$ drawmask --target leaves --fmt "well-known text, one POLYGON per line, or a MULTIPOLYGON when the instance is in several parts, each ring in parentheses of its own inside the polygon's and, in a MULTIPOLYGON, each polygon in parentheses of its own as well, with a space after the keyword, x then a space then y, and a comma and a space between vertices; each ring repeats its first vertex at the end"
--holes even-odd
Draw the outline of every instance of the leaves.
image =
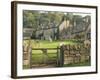
POLYGON ((36 29, 38 28, 42 28, 53 27, 57 27, 55 26, 59 25, 60 21, 61 23, 62 18, 64 15, 64 13, 60 12, 54 12, 40 11, 35 11, 31 10, 33 11, 29 10, 24 10, 23 13, 23 23, 24 27, 32 27, 36 29))

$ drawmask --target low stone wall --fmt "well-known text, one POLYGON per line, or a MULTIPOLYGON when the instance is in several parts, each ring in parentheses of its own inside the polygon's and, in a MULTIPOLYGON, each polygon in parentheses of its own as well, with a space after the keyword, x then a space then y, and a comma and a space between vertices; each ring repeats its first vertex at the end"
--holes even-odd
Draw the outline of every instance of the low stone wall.
POLYGON ((63 51, 64 59, 64 64, 78 63, 83 62, 87 60, 90 60, 90 45, 86 47, 83 45, 65 45, 65 47, 64 45, 62 49, 63 49, 62 53, 63 51))

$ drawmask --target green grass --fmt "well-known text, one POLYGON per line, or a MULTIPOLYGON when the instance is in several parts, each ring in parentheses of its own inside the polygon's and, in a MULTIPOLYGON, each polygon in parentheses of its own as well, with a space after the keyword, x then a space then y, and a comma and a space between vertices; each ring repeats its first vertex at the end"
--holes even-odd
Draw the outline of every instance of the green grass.
POLYGON ((27 65, 23 65, 23 69, 28 69, 30 67, 27 65))
MULTIPOLYGON (((77 44, 79 43, 72 40, 68 40, 60 41, 56 40, 58 41, 52 41, 52 42, 44 40, 38 40, 38 42, 35 40, 31 40, 31 44, 32 48, 57 48, 61 43, 73 45, 73 44, 77 44)), ((24 43, 28 43, 29 40, 24 40, 24 43)))

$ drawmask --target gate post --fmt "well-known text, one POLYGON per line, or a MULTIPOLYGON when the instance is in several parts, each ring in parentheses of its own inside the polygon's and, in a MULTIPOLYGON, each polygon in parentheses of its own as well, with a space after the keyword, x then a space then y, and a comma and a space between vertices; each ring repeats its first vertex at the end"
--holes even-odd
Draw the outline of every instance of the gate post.
POLYGON ((58 46, 57 48, 57 67, 61 66, 60 65, 60 51, 58 46))
POLYGON ((27 54, 26 58, 27 56, 27 67, 30 68, 32 67, 32 49, 31 46, 28 50, 27 54))
POLYGON ((60 61, 60 66, 62 67, 64 64, 64 52, 63 47, 65 46, 61 46, 60 51, 60 58, 61 56, 60 61))
POLYGON ((31 63, 32 59, 31 61, 32 55, 32 48, 29 46, 28 48, 26 45, 25 51, 23 47, 23 66, 25 66, 25 68, 30 68, 31 67, 31 63))
POLYGON ((32 68, 32 48, 30 48, 29 51, 29 68, 32 68))
POLYGON ((58 54, 57 56, 58 58, 58 60, 57 63, 58 61, 57 66, 59 67, 63 67, 64 61, 64 56, 63 45, 62 47, 61 45, 60 50, 57 54, 58 54))

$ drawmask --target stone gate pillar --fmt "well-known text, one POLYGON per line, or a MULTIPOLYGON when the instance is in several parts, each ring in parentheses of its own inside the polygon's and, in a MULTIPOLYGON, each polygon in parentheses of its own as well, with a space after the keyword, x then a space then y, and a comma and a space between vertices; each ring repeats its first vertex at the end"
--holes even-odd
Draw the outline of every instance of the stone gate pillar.
POLYGON ((23 48, 23 64, 24 68, 30 68, 31 66, 31 57, 32 49, 30 45, 24 45, 23 48))

